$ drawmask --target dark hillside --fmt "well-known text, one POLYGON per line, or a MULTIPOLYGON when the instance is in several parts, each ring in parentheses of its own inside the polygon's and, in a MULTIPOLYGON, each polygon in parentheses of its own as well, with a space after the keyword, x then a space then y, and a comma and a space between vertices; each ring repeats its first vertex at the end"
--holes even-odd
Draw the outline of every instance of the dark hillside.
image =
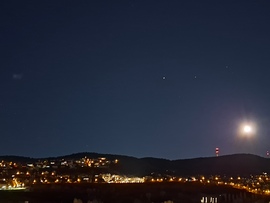
POLYGON ((106 154, 90 153, 78 153, 65 156, 57 157, 45 158, 37 159, 24 157, 14 156, 1 156, 0 159, 9 161, 26 163, 28 162, 32 162, 43 159, 53 160, 62 159, 76 159, 84 157, 92 158, 105 157, 110 160, 118 159, 119 160, 118 164, 115 164, 110 167, 108 172, 115 173, 140 176, 147 175, 154 172, 160 174, 188 175, 196 175, 200 174, 205 175, 241 175, 260 174, 264 172, 270 173, 270 159, 265 158, 250 154, 241 154, 229 155, 217 157, 199 158, 191 159, 173 160, 173 161, 164 159, 152 158, 138 158, 127 156, 106 154))

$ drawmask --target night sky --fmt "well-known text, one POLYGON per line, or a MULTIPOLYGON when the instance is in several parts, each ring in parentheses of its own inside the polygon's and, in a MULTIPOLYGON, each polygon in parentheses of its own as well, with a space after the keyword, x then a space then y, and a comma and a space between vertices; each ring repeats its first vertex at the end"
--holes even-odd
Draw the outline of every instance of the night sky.
POLYGON ((220 147, 220 155, 239 153, 250 153, 264 156, 270 148, 270 0, 257 0, 191 1, 162 0, 88 1, 19 1, 0 1, 0 155, 18 155, 34 157, 56 156, 79 152, 92 152, 118 154, 140 157, 155 157, 173 159, 214 156, 216 147, 220 147), (239 125, 244 122, 254 123, 257 132, 250 136, 243 136, 238 133, 239 125))

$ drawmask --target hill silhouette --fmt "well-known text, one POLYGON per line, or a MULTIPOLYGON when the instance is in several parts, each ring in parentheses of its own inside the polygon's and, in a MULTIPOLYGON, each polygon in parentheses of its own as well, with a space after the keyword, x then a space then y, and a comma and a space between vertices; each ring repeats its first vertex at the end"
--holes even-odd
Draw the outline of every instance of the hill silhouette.
POLYGON ((74 159, 78 159, 84 157, 92 158, 105 157, 110 160, 118 159, 120 161, 109 169, 109 172, 114 173, 129 175, 136 175, 143 176, 151 174, 171 175, 175 175, 179 176, 183 175, 187 176, 188 175, 241 175, 260 174, 264 172, 270 173, 270 159, 264 158, 256 155, 248 154, 240 154, 228 155, 217 157, 198 158, 190 159, 169 160, 165 159, 153 158, 137 158, 128 156, 108 154, 90 153, 84 152, 86 153, 78 153, 64 156, 44 158, 33 158, 17 156, 0 156, 1 160, 13 161, 25 163, 34 162, 38 160, 50 160, 67 159, 65 160, 74 159))

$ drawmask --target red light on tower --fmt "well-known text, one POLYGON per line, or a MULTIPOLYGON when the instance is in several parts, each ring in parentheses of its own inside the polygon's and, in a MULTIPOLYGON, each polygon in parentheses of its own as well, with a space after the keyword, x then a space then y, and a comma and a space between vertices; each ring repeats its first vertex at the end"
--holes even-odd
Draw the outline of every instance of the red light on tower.
POLYGON ((267 158, 269 158, 269 151, 267 151, 266 154, 267 158))
POLYGON ((216 148, 215 151, 216 156, 218 157, 219 155, 219 148, 216 148))

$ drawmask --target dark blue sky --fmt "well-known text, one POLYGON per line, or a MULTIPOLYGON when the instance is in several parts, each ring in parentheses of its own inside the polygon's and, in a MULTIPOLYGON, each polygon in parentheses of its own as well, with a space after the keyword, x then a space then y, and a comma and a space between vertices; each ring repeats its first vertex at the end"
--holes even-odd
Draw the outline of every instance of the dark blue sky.
POLYGON ((180 1, 131 1, 50 1, 0 1, 0 50, 1 54, 0 67, 0 155, 21 155, 35 157, 55 156, 84 151, 129 155, 139 157, 151 156, 171 159, 213 156, 216 147, 220 147, 220 154, 252 153, 264 156, 266 151, 270 149, 270 6, 269 0, 180 1), (247 138, 237 135, 238 126, 245 121, 254 122, 258 128, 255 136, 247 138))

